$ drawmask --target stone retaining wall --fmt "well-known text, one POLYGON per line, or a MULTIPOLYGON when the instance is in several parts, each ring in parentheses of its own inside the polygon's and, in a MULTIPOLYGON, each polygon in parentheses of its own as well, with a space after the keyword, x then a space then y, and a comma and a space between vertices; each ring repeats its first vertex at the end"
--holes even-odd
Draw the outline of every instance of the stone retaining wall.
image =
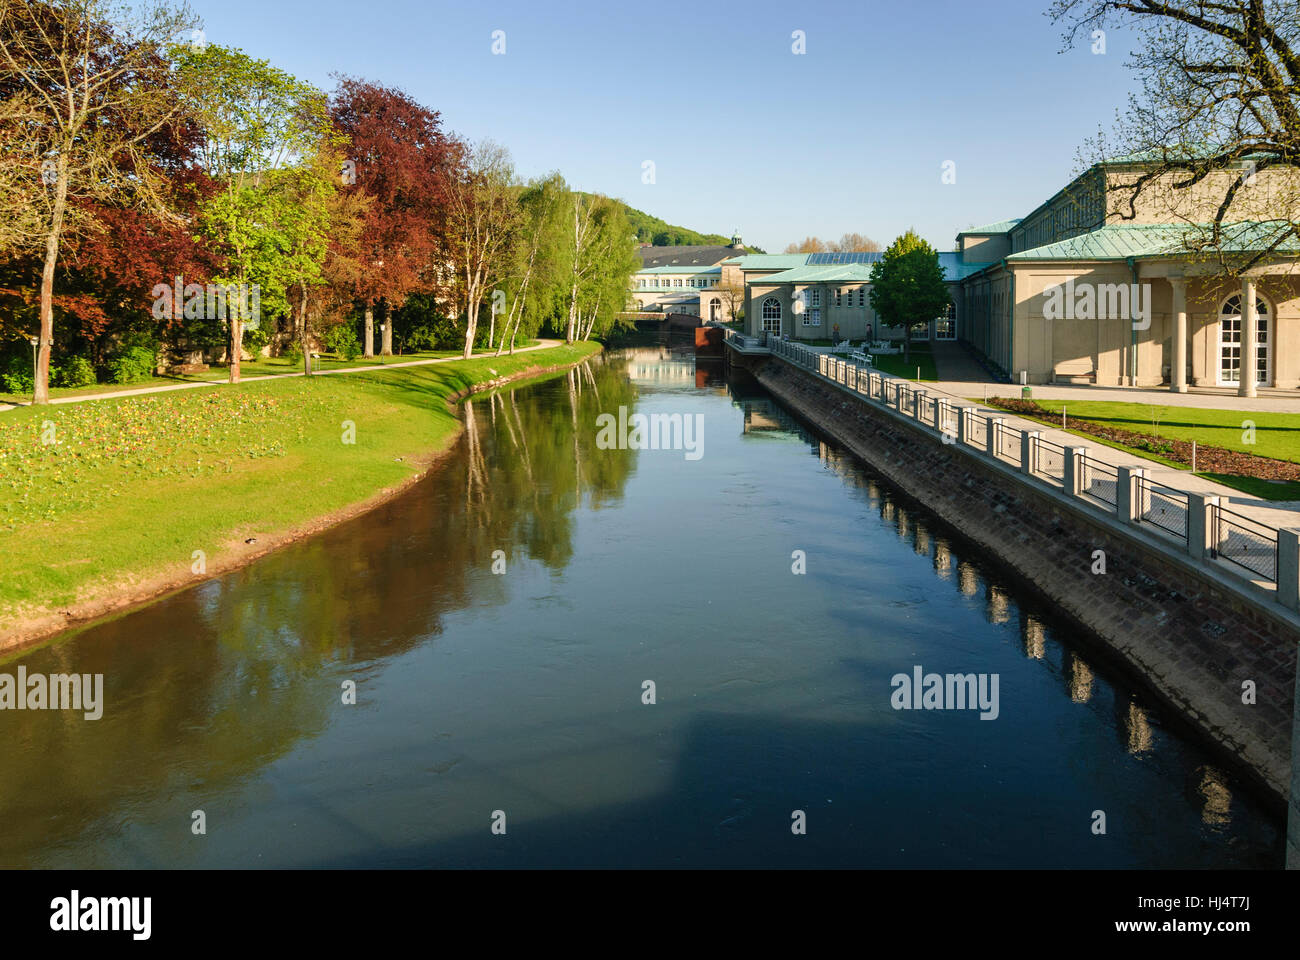
POLYGON ((1068 619, 1101 641, 1133 669, 1155 696, 1174 708, 1206 736, 1227 763, 1261 787, 1280 806, 1290 792, 1292 721, 1299 633, 1283 618, 1274 616, 1185 565, 1176 565, 1132 535, 1018 475, 1012 467, 980 460, 888 410, 867 403, 807 371, 774 357, 757 366, 755 376, 772 394, 803 415, 886 478, 913 495, 929 509, 1032 584, 1068 619), (1095 550, 1105 551, 1106 574, 1092 573, 1095 550), (1243 704, 1243 682, 1255 681, 1255 704, 1243 704))

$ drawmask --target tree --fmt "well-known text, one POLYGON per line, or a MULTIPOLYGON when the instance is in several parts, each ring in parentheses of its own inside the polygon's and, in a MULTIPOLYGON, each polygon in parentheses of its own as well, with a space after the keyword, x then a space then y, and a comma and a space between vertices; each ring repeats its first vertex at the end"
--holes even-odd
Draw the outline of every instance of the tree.
MULTIPOLYGON (((270 189, 278 171, 342 140, 330 123, 323 92, 268 63, 234 49, 210 45, 184 53, 180 67, 188 110, 198 119, 205 136, 199 153, 204 167, 221 190, 202 207, 201 229, 226 261, 226 271, 213 282, 243 289, 251 284, 257 289, 260 308, 271 315, 289 312, 288 287, 299 274, 289 251, 292 241, 281 231, 293 217, 285 191, 270 189)), ((245 310, 231 309, 228 318, 229 380, 239 382, 245 310)))
POLYGON ((6 196, 0 207, 26 204, 35 214, 10 223, 9 247, 39 248, 43 256, 39 300, 39 346, 34 393, 35 403, 48 403, 49 369, 54 330, 54 278, 65 234, 92 231, 96 225, 79 201, 96 200, 120 206, 133 206, 168 216, 161 175, 152 162, 151 146, 178 114, 172 66, 165 54, 168 43, 197 21, 187 9, 154 3, 111 17, 106 0, 0 0, 0 98, 6 102, 0 118, 5 133, 22 128, 19 149, 33 152, 26 176, 14 168, 14 154, 7 149, 3 177, 6 196))
POLYGON ((726 311, 733 320, 743 320, 745 313, 746 291, 743 283, 732 282, 718 285, 713 291, 720 299, 726 311))
MULTIPOLYGON (((1133 95, 1115 133, 1125 155, 1138 162, 1107 184, 1106 193, 1117 195, 1120 219, 1135 219, 1138 199, 1154 199, 1168 211, 1169 219, 1183 222, 1187 248, 1212 252, 1231 271, 1244 270, 1300 238, 1300 196, 1295 167, 1300 158, 1300 22, 1293 2, 1280 0, 1057 0, 1049 10, 1053 19, 1064 24, 1067 47, 1083 36, 1095 43, 1111 23, 1131 25, 1140 33, 1130 63, 1142 76, 1141 92, 1133 95), (1239 254, 1231 265, 1222 255, 1227 250, 1239 254)), ((1104 135, 1087 147, 1094 160, 1111 160, 1104 135)))
POLYGON ((430 266, 446 247, 444 235, 451 187, 462 158, 463 145, 442 133, 440 114, 421 105, 400 90, 353 78, 340 77, 329 108, 335 124, 349 138, 347 180, 355 183, 354 189, 372 199, 360 242, 366 255, 359 259, 360 270, 353 287, 356 298, 364 304, 363 355, 373 356, 373 317, 375 304, 383 302, 387 309, 381 353, 392 354, 392 312, 401 307, 409 293, 436 285, 440 275, 430 266))
POLYGON ((828 243, 829 250, 837 252, 878 252, 882 249, 877 242, 859 233, 852 232, 843 234, 839 241, 828 243))
MULTIPOLYGON (((608 308, 609 300, 604 294, 603 283, 611 269, 618 270, 619 253, 625 251, 630 258, 636 255, 627 240, 620 204, 601 194, 573 193, 570 205, 572 215, 568 217, 567 257, 569 266, 569 288, 567 301, 566 342, 571 343, 582 337, 584 310, 598 312, 602 299, 608 308)), ((633 267, 624 278, 623 290, 626 290, 633 267)), ((622 310, 623 304, 620 296, 616 310, 622 310)))
POLYGON ((882 259, 872 265, 869 297, 871 305, 883 325, 903 328, 904 360, 910 359, 911 330, 916 326, 927 323, 943 314, 952 301, 937 252, 913 231, 909 230, 893 242, 885 251, 882 259))
POLYGON ((518 192, 513 186, 513 168, 507 149, 489 140, 484 140, 470 148, 464 167, 452 181, 448 216, 449 248, 461 285, 460 295, 466 309, 466 326, 463 356, 467 359, 472 356, 480 310, 490 282, 502 269, 519 213, 518 192))
POLYGON ((828 247, 825 242, 814 236, 809 236, 798 242, 787 245, 784 252, 788 254, 801 253, 809 253, 828 252, 828 247))
POLYGON ((508 285, 511 291, 509 308, 498 344, 497 356, 504 351, 508 334, 512 354, 518 333, 527 320, 526 332, 530 333, 539 327, 542 313, 538 308, 554 290, 560 271, 559 256, 563 242, 561 213, 569 193, 562 177, 556 172, 543 179, 534 180, 522 193, 520 199, 520 227, 511 248, 513 264, 508 285), (540 289, 542 297, 534 295, 540 289))

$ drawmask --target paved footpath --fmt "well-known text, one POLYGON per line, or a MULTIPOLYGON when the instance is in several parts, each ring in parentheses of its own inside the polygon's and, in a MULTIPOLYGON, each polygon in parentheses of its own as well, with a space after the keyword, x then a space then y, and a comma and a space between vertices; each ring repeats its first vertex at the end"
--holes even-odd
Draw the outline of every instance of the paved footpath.
MULTIPOLYGON (((1010 429, 1039 431, 1043 439, 1064 446, 1084 447, 1089 457, 1114 466, 1142 467, 1152 480, 1176 489, 1219 496, 1223 505, 1272 527, 1300 527, 1300 501, 1272 501, 1252 496, 1183 470, 1178 470, 1115 448, 1091 442, 1083 436, 1056 429, 1040 422, 1019 417, 1007 411, 990 409, 988 415, 1001 417, 1010 429)), ((980 385, 963 382, 914 382, 915 389, 924 391, 931 397, 944 396, 958 406, 980 406, 979 397, 971 398, 972 388, 980 385)), ((1129 402, 1171 402, 1176 399, 1185 399, 1192 395, 1167 392, 1114 390, 1082 387, 1077 389, 1088 391, 1086 400, 1113 399, 1099 394, 1117 393, 1129 402), (1159 397, 1148 401, 1135 399, 1140 395, 1159 397)), ((1204 402, 1181 405, 1237 409, 1238 403, 1225 404, 1223 397, 1197 394, 1194 399, 1204 402)), ((988 396, 1019 398, 1021 387, 1005 384, 988 384, 988 396)), ((1034 399, 1059 399, 1046 392, 1050 390, 1068 390, 1072 388, 1032 386, 1034 399)), ((1297 412, 1300 406, 1296 400, 1283 401, 1271 398, 1256 398, 1257 402, 1284 402, 1290 405, 1282 409, 1297 412)))
MULTIPOLYGON (((134 396, 196 388, 229 385, 227 380, 189 381, 180 383, 93 394, 77 395, 51 399, 51 404, 73 403, 134 396)), ((381 371, 399 368, 455 362, 466 359, 460 356, 453 356, 347 368, 317 371, 314 376, 381 371)), ((302 376, 301 371, 292 373, 260 375, 240 378, 243 383, 302 376)), ((515 349, 514 355, 564 345, 560 340, 541 340, 536 346, 515 349)), ((497 355, 489 353, 476 353, 471 359, 490 359, 497 355)), ((0 411, 32 404, 0 404, 0 411)), ((501 354, 504 358, 510 354, 501 354)))

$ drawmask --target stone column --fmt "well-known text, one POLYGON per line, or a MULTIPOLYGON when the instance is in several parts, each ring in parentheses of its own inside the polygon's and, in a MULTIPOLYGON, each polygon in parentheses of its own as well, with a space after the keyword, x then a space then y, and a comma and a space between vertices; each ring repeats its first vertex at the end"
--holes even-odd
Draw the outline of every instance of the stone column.
POLYGON ((1210 555, 1213 546, 1211 542, 1212 526, 1211 510, 1219 504, 1220 500, 1218 496, 1188 492, 1187 529, 1188 555, 1196 559, 1203 559, 1210 555))
POLYGON ((1003 418, 995 417, 986 417, 986 425, 985 438, 986 452, 990 457, 997 458, 997 433, 1004 422, 1003 418))
POLYGON ((1037 442, 1041 437, 1041 431, 1021 431, 1021 450, 1020 454, 1021 464, 1021 472, 1027 475, 1033 475, 1034 456, 1037 442))
POLYGON ((1183 393, 1187 392, 1186 372, 1187 360, 1187 320, 1186 297, 1186 280, 1183 276, 1169 277, 1172 293, 1172 310, 1174 322, 1173 343, 1173 352, 1170 389, 1174 392, 1183 393))
POLYGON ((1239 384, 1239 396, 1251 398, 1257 395, 1256 381, 1258 320, 1256 312, 1256 286, 1253 278, 1242 277, 1241 339, 1239 384))
POLYGON ((1063 489, 1067 496, 1076 497, 1080 495, 1082 487, 1081 465, 1080 459, 1086 448, 1066 446, 1064 452, 1063 489))

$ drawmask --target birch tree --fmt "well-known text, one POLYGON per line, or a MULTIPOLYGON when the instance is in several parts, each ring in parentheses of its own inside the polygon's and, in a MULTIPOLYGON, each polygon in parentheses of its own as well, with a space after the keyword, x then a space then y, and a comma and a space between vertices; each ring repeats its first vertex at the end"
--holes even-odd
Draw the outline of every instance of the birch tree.
POLYGON ((473 145, 468 152, 464 169, 452 182, 449 192, 449 247, 457 268, 461 301, 465 306, 466 324, 463 357, 472 357, 481 308, 493 278, 501 273, 518 217, 518 191, 512 186, 513 168, 507 149, 489 140, 473 145))

